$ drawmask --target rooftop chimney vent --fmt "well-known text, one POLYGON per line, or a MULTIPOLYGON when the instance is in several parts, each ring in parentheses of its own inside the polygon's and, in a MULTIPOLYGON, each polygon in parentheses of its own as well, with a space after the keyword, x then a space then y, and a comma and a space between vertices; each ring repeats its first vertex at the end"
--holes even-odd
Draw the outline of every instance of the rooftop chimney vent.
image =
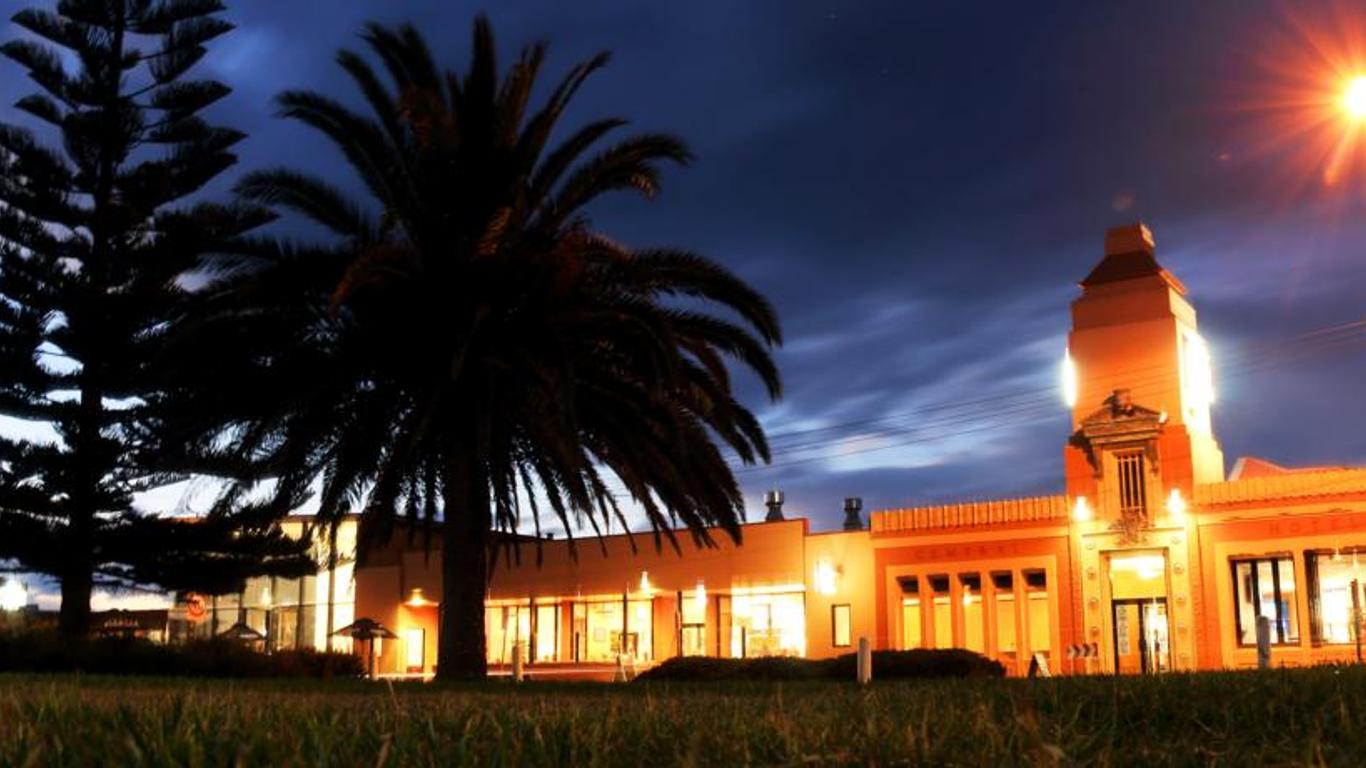
POLYGON ((852 531, 863 530, 863 525, 860 514, 862 507, 862 499, 858 497, 849 497, 844 499, 844 511, 845 517, 843 525, 843 529, 847 531, 852 531))
POLYGON ((784 520, 782 509, 784 501, 784 495, 782 490, 774 489, 765 493, 765 504, 768 510, 765 520, 765 522, 775 522, 784 520))

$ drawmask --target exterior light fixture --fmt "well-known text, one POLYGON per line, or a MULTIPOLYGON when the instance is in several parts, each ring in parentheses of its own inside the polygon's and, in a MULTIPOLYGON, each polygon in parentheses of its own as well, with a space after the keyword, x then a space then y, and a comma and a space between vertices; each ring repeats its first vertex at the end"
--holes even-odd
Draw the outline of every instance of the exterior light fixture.
POLYGON ((705 612, 706 602, 706 589, 703 580, 699 579, 696 584, 692 599, 693 599, 695 608, 698 612, 705 612))
POLYGON ((1076 498, 1073 513, 1073 520, 1077 522, 1085 522, 1092 519, 1092 512, 1086 499, 1083 495, 1076 498))
POLYGON ((1170 493, 1166 502, 1166 508, 1169 515, 1175 518, 1180 518, 1186 513, 1187 505, 1178 488, 1173 488, 1170 493))
POLYGON ((828 560, 822 559, 816 563, 814 575, 814 586, 817 592, 824 595, 832 595, 836 593, 837 587, 837 572, 833 564, 828 560))
POLYGON ((273 605, 273 597, 269 584, 262 588, 261 599, 261 606, 269 610, 273 605))
POLYGON ((1063 399, 1068 408, 1075 408, 1079 395, 1078 372, 1074 361, 1070 354, 1070 349, 1065 351, 1061 369, 1061 390, 1063 399))
POLYGON ((431 604, 425 597, 424 593, 422 588, 413 588, 408 598, 405 602, 405 605, 416 608, 424 607, 431 604))
POLYGON ((23 609, 27 603, 27 592, 23 585, 16 579, 10 578, 0 588, 0 610, 7 611, 17 611, 23 609))
POLYGON ((652 587, 647 570, 642 570, 639 583, 639 590, 644 593, 648 594, 652 592, 652 587))

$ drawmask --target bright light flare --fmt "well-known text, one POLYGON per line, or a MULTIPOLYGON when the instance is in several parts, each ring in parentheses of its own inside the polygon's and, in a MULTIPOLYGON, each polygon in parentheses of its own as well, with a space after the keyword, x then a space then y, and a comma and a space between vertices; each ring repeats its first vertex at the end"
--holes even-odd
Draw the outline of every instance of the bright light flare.
POLYGON ((1061 367, 1061 390, 1063 399, 1068 408, 1074 408, 1078 400, 1079 390, 1078 371, 1069 349, 1065 351, 1061 367))
POLYGON ((18 611, 27 605, 28 597, 27 592, 23 585, 16 579, 10 578, 0 588, 0 610, 7 611, 18 611))
POLYGON ((1344 90, 1342 98, 1342 108, 1348 118, 1353 121, 1360 121, 1366 118, 1366 75, 1360 75, 1351 79, 1344 90))
POLYGON ((1183 517, 1187 509, 1187 505, 1178 488, 1173 488, 1166 502, 1166 507, 1168 512, 1172 517, 1177 518, 1183 517))
POLYGON ((824 595, 833 595, 837 590, 837 572, 833 564, 827 560, 821 560, 816 565, 814 576, 814 585, 817 592, 824 595))
POLYGON ((1366 123, 1366 13, 1360 5, 1344 2, 1315 7, 1313 12, 1287 5, 1280 23, 1248 38, 1249 57, 1257 74, 1236 106, 1236 111, 1256 113, 1254 142, 1241 148, 1240 159, 1272 155, 1284 174, 1267 180, 1280 194, 1293 198, 1319 184, 1321 188, 1335 188, 1366 167, 1366 142, 1361 141, 1366 123))

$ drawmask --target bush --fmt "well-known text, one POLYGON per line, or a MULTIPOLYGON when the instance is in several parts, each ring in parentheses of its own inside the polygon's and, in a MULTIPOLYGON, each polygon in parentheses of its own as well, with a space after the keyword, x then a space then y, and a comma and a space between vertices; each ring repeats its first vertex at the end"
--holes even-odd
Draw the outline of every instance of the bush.
MULTIPOLYGON (((1005 673, 1004 665, 967 649, 914 649, 877 651, 872 652, 872 667, 874 679, 899 678, 960 678, 1003 677, 1005 673)), ((827 661, 827 677, 834 678, 855 679, 857 664, 856 654, 847 654, 827 661)))
MULTIPOLYGON (((767 680, 810 680, 814 679, 855 680, 856 654, 847 654, 836 658, 817 660, 786 657, 767 657, 744 659, 732 659, 708 657, 682 657, 669 659, 639 675, 637 680, 683 680, 716 681, 767 680)), ((968 678, 1003 677, 1006 671, 1000 663, 965 649, 917 649, 905 651, 874 651, 872 661, 874 679, 923 678, 968 678)))
POLYGON ((269 655, 255 651, 233 641, 215 639, 174 646, 159 645, 146 640, 118 638, 98 638, 75 643, 51 632, 25 632, 21 633, 0 633, 0 672, 83 672, 93 674, 217 677, 288 677, 292 678, 355 677, 363 675, 362 659, 350 654, 305 650, 277 652, 269 655))

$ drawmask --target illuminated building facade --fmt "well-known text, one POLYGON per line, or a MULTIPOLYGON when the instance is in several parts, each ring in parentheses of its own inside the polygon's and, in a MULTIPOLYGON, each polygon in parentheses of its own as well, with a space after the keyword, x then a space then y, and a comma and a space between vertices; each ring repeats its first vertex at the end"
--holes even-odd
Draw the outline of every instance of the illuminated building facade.
POLYGON ((240 593, 215 596, 180 593, 166 615, 166 637, 174 643, 220 636, 240 623, 260 637, 255 646, 267 651, 300 649, 351 651, 353 646, 351 638, 331 635, 332 631, 351 623, 355 617, 355 565, 357 517, 349 516, 339 521, 333 537, 327 527, 308 517, 297 516, 280 523, 284 534, 292 538, 309 538, 312 542, 310 555, 319 565, 317 572, 297 578, 259 577, 248 579, 240 593))
MULTIPOLYGON (((864 635, 878 648, 963 647, 997 658, 1014 674, 1024 674, 1035 658, 1056 672, 1144 672, 1254 666, 1257 618, 1269 619, 1274 664, 1299 665, 1354 658, 1366 556, 1366 469, 1334 468, 1286 469, 1259 459, 1240 459, 1229 476, 1210 419, 1214 390, 1210 356, 1183 284, 1159 265, 1150 232, 1140 225, 1108 231, 1104 258, 1080 284, 1063 368, 1073 427, 1064 449, 1063 495, 873 511, 867 529, 816 534, 804 520, 770 520, 745 526, 743 547, 717 534, 717 548, 699 548, 680 534, 681 555, 645 536, 580 541, 576 559, 567 540, 547 540, 522 546, 522 563, 494 569, 486 617, 489 660, 498 670, 519 648, 531 674, 593 674, 622 664, 639 668, 676 655, 825 657, 846 652, 864 635), (1096 655, 1072 659, 1083 648, 1096 655)), ((434 666, 440 597, 440 555, 402 536, 371 553, 356 574, 356 614, 376 618, 400 634, 381 648, 379 669, 387 674, 430 675, 434 666)))

